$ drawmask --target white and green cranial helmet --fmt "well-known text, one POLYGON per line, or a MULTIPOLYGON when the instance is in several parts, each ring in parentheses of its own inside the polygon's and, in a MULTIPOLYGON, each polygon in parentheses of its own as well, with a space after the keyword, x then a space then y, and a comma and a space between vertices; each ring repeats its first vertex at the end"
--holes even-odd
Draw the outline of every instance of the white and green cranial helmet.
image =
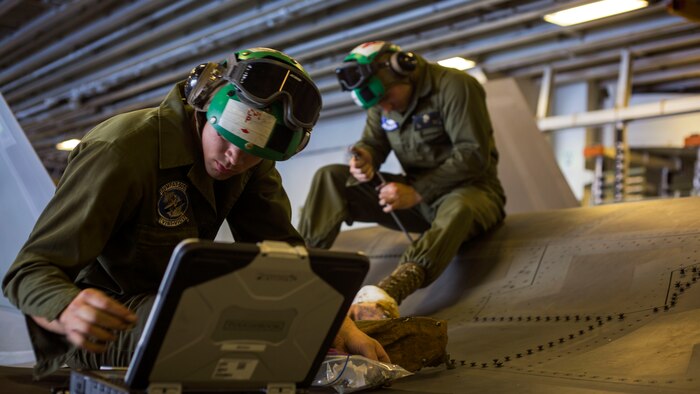
POLYGON ((312 128, 318 119, 321 106, 321 97, 317 87, 297 61, 283 53, 269 48, 253 48, 236 52, 222 63, 205 63, 193 69, 185 86, 185 95, 189 104, 199 111, 206 112, 207 119, 219 134, 242 150, 265 159, 286 160, 303 149, 308 142, 312 128))
POLYGON ((378 104, 390 86, 399 83, 408 83, 410 74, 415 70, 417 62, 415 55, 410 52, 403 52, 399 46, 386 41, 372 41, 357 46, 346 56, 342 65, 336 69, 336 75, 343 90, 350 91, 356 104, 366 109, 378 104))

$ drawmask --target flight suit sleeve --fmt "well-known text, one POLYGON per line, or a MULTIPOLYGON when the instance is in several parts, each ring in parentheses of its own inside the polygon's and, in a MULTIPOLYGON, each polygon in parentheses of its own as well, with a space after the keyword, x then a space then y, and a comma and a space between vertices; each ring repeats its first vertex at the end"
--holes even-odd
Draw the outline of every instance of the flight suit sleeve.
POLYGON ((291 208, 289 199, 283 187, 281 178, 272 161, 263 161, 254 169, 250 179, 246 184, 244 191, 227 217, 234 239, 239 242, 259 242, 264 240, 283 241, 293 245, 304 245, 304 240, 291 223, 291 208))
POLYGON ((134 169, 113 146, 102 142, 82 143, 71 154, 68 165, 55 194, 42 213, 28 239, 3 279, 3 289, 5 296, 25 314, 44 317, 54 321, 80 291, 73 282, 80 270, 95 260, 102 250, 114 228, 124 222, 140 197, 139 190, 133 187, 134 169))
POLYGON ((366 122, 361 139, 355 145, 356 147, 360 147, 369 151, 372 157, 373 166, 376 170, 382 165, 388 156, 391 150, 391 146, 386 135, 386 133, 381 127, 381 109, 374 107, 367 110, 367 115, 366 122))
POLYGON ((484 177, 488 170, 494 164, 489 161, 493 159, 490 155, 492 128, 486 105, 484 90, 475 79, 465 74, 461 75, 448 72, 439 82, 439 95, 438 101, 444 124, 444 128, 452 143, 452 151, 450 156, 439 166, 422 174, 419 178, 413 181, 412 185, 421 195, 426 202, 430 203, 459 185, 475 181, 484 177))

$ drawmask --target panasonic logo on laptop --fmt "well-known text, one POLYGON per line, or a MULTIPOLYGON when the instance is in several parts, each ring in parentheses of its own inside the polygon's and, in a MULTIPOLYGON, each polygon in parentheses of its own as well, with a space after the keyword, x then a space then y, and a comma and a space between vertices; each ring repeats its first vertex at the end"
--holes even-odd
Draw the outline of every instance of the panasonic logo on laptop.
POLYGON ((293 274, 279 273, 281 274, 271 273, 258 273, 256 280, 261 281, 266 281, 289 282, 294 282, 299 279, 293 274))
POLYGON ((226 331, 283 331, 285 322, 281 321, 264 321, 242 320, 225 320, 222 329, 226 331))

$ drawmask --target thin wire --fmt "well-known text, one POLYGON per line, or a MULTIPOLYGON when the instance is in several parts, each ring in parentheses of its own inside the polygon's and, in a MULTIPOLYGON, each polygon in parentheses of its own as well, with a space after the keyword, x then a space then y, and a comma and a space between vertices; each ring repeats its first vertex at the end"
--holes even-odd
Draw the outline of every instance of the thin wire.
MULTIPOLYGON (((412 245, 414 241, 394 211, 389 211, 389 212, 397 225, 407 238, 412 245)), ((386 184, 386 180, 378 170, 375 173, 380 182, 380 186, 386 184)), ((354 147, 350 149, 350 152, 356 160, 359 158, 358 154, 354 147)))
MULTIPOLYGON (((414 242, 414 241, 394 211, 392 210, 393 211, 389 211, 389 212, 398 226, 405 235, 411 244, 414 242)), ((387 183, 386 182, 383 176, 377 170, 376 174, 382 185, 387 183)))
POLYGON ((325 385, 319 387, 324 387, 331 386, 338 382, 341 377, 345 371, 347 367, 350 358, 350 354, 347 354, 343 367, 340 372, 336 375, 334 380, 325 384, 325 385))

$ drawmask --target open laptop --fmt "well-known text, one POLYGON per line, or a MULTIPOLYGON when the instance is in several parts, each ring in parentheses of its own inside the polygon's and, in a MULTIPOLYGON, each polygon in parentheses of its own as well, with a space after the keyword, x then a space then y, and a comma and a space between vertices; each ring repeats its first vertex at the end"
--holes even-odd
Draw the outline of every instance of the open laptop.
POLYGON ((244 392, 291 393, 309 387, 337 332, 357 291, 360 287, 369 268, 368 258, 361 254, 294 247, 282 242, 266 241, 258 244, 240 243, 222 243, 191 239, 182 242, 175 248, 133 358, 126 372, 86 371, 72 371, 70 394, 116 393, 244 392))

